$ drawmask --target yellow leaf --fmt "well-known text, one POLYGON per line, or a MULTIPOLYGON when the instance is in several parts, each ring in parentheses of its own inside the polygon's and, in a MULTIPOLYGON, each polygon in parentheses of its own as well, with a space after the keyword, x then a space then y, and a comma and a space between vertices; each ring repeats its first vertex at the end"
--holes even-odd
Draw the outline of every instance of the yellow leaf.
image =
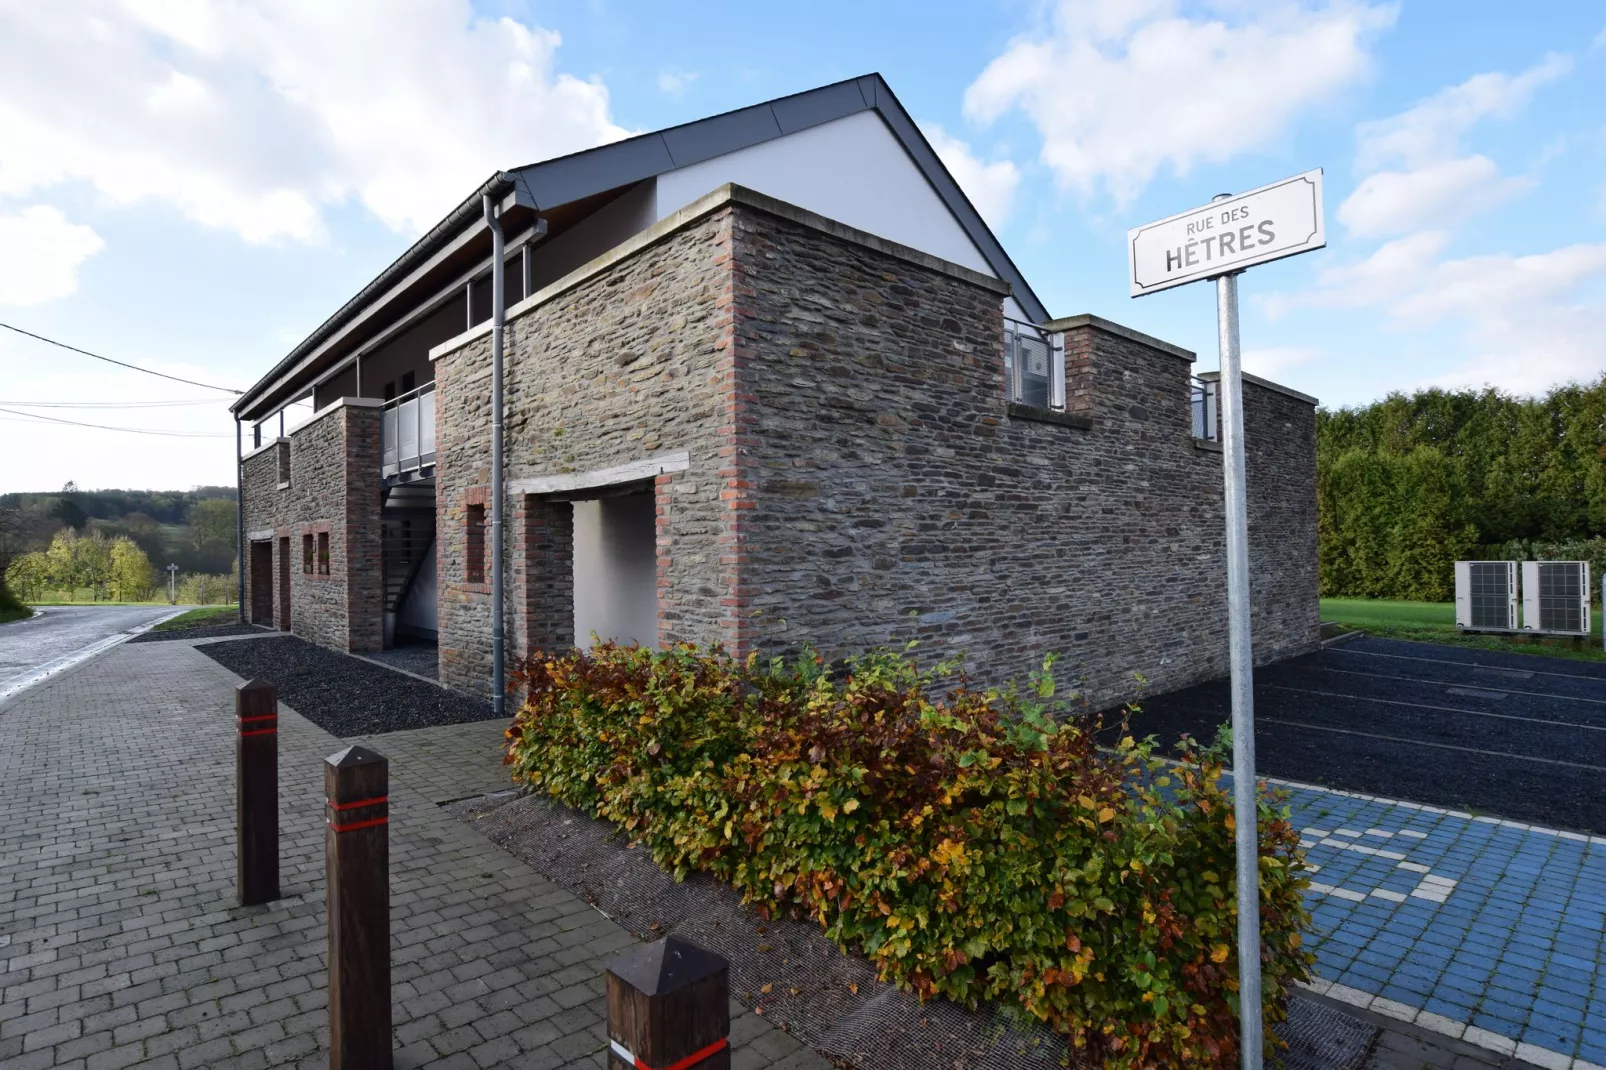
POLYGON ((1078 801, 1082 808, 1091 811, 1096 809, 1096 804, 1092 797, 1086 794, 1079 796, 1078 801))
POLYGON ((857 810, 860 804, 858 798, 850 798, 844 802, 842 809, 846 813, 851 813, 857 810))
POLYGON ((773 984, 767 982, 760 990, 762 994, 769 994, 773 988, 773 984))
POLYGON ((1112 808, 1106 807, 1099 810, 1097 816, 1099 822, 1102 823, 1110 820, 1115 816, 1115 812, 1112 808))
POLYGON ((1230 953, 1230 947, 1225 944, 1218 944, 1213 947, 1211 953, 1211 961, 1218 964, 1225 962, 1230 953))

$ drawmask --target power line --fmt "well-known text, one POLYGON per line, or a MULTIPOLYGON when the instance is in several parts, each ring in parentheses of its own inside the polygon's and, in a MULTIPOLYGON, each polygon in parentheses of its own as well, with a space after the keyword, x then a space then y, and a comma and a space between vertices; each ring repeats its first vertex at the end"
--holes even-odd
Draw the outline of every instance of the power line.
POLYGON ((6 400, 0 400, 0 406, 15 406, 20 408, 111 409, 175 407, 186 406, 217 406, 225 403, 225 399, 190 399, 135 402, 90 401, 76 402, 45 402, 6 400))
POLYGON ((23 412, 14 409, 0 408, 0 413, 9 413, 15 417, 21 417, 29 420, 44 421, 88 428, 173 437, 202 438, 229 438, 234 436, 220 433, 194 432, 133 428, 94 424, 48 416, 23 412))
POLYGON ((238 395, 244 391, 199 382, 179 377, 110 358, 18 328, 6 323, 0 322, 0 327, 51 345, 129 369, 179 382, 238 395))

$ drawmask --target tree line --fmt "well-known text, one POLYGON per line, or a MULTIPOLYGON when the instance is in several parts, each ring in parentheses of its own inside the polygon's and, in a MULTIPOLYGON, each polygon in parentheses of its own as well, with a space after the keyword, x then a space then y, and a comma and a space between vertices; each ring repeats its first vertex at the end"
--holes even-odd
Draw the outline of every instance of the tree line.
POLYGON ((1453 597, 1453 562, 1462 559, 1589 559, 1597 583, 1606 560, 1606 376, 1590 384, 1561 386, 1537 398, 1517 398, 1492 389, 1473 391, 1422 390, 1410 395, 1396 393, 1366 407, 1317 412, 1317 495, 1322 595, 1443 601, 1453 597))

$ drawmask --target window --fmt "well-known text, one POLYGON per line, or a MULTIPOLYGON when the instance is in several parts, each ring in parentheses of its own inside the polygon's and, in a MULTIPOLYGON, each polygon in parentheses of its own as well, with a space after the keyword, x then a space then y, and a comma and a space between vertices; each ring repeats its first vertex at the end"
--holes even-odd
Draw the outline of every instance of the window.
POLYGON ((395 381, 389 381, 384 385, 383 392, 383 400, 388 401, 394 400, 396 396, 396 385, 395 381))
POLYGON ((302 570, 304 574, 310 575, 314 573, 315 551, 314 534, 308 533, 302 536, 302 570))
POLYGON ((405 394, 410 392, 415 388, 416 382, 415 372, 410 371, 403 374, 401 378, 401 393, 405 394))
POLYGON ((289 484, 291 480, 290 442, 282 439, 277 444, 278 481, 281 486, 289 484))
POLYGON ((467 505, 466 526, 465 577, 466 583, 481 584, 485 582, 485 506, 481 504, 467 505))
POLYGON ((327 576, 331 574, 330 557, 330 536, 328 532, 319 532, 317 536, 317 563, 319 575, 327 576))

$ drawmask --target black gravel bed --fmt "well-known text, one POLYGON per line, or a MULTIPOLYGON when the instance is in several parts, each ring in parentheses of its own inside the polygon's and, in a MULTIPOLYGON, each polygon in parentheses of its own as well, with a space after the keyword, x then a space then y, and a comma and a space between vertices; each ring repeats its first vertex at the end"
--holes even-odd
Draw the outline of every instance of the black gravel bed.
POLYGON ((1323 654, 1342 652, 1382 655, 1364 660, 1385 663, 1419 659, 1426 662, 1453 662, 1439 667, 1453 669, 1454 664, 1591 679, 1606 683, 1606 662, 1548 656, 1540 653, 1530 654, 1462 647, 1431 643, 1364 636, 1326 649, 1323 654))
MULTIPOLYGON (((510 791, 449 804, 444 808, 560 886, 582 897, 645 942, 671 933, 719 953, 730 962, 730 994, 775 1025, 826 1054, 839 1065, 878 1070, 928 1070, 931 1066, 964 1070, 1015 1070, 1086 1065, 1073 1058, 1062 1038, 1003 1009, 985 1006, 973 1012, 941 999, 922 1005, 915 996, 879 982, 869 961, 837 950, 813 920, 764 920, 742 905, 738 893, 700 873, 678 883, 658 867, 644 848, 630 846, 610 826, 539 795, 520 796, 510 791)), ((1377 1029, 1326 1005, 1296 995, 1290 1002, 1290 1019, 1277 1030, 1291 1044, 1282 1065, 1288 1070, 1352 1070, 1363 1062, 1377 1029)))
MULTIPOLYGON (((1444 711, 1466 711, 1469 715, 1490 714, 1606 730, 1606 697, 1606 685, 1585 681, 1589 695, 1548 693, 1529 689, 1527 681, 1514 681, 1503 685, 1479 678, 1449 682, 1333 669, 1322 663, 1293 666, 1267 666, 1256 670, 1257 691, 1262 684, 1268 689, 1268 701, 1278 702, 1312 692, 1347 695, 1359 700, 1375 701, 1380 712, 1393 703, 1408 703, 1450 715, 1444 711)), ((1495 718, 1480 718, 1491 724, 1499 723, 1495 718)))
MULTIPOLYGON (((1257 767, 1264 775, 1595 833, 1606 833, 1606 792, 1599 787, 1606 764, 1606 708, 1575 693, 1584 689, 1606 699, 1606 682, 1572 679, 1549 681, 1539 673, 1565 661, 1522 657, 1535 675, 1509 679, 1512 690, 1503 692, 1467 664, 1460 676, 1391 679, 1359 670, 1335 671, 1334 649, 1257 669, 1255 694, 1257 767), (1544 694, 1539 689, 1563 686, 1568 694, 1544 694)), ((1231 717, 1228 682, 1220 680, 1146 699, 1130 724, 1134 735, 1152 735, 1167 749, 1184 733, 1207 740, 1231 717)), ((1390 642, 1388 646, 1430 656, 1445 648, 1390 642)), ((1394 674, 1412 663, 1373 658, 1385 663, 1384 673, 1394 674)), ((1434 670, 1458 671, 1456 665, 1437 665, 1434 670)))
POLYGON ((289 635, 200 645, 195 648, 244 678, 265 680, 276 685, 282 701, 331 734, 344 738, 492 719, 495 715, 489 702, 466 696, 357 658, 350 657, 289 635))
POLYGON ((134 637, 128 641, 134 643, 197 639, 202 638, 216 638, 251 634, 262 635, 272 634, 260 627, 248 624, 234 623, 190 626, 164 630, 151 630, 134 637))

